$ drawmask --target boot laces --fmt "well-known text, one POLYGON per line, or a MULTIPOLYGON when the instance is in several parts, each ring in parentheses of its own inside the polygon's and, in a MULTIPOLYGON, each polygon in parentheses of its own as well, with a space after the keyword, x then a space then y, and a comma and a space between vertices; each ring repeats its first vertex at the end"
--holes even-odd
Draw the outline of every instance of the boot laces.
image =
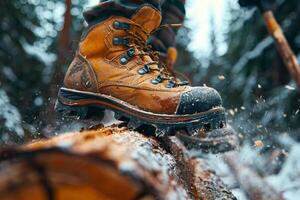
MULTIPOLYGON (((129 30, 126 30, 126 31, 132 40, 133 44, 129 45, 129 47, 136 47, 139 51, 140 52, 136 54, 143 60, 144 56, 148 56, 154 61, 152 62, 147 62, 144 68, 140 70, 147 72, 145 73, 152 71, 159 71, 159 75, 157 77, 152 83, 157 84, 163 81, 164 80, 169 80, 168 87, 174 87, 179 86, 188 85, 188 83, 181 81, 173 76, 167 69, 167 65, 162 62, 161 62, 159 57, 160 53, 158 51, 154 51, 151 45, 147 43, 147 42, 141 35, 136 32, 133 32, 129 30), (156 67, 151 67, 153 66, 158 66, 156 67)), ((143 33, 149 38, 151 34, 152 34, 157 31, 164 28, 175 27, 182 26, 179 24, 168 24, 162 25, 158 28, 150 33, 150 34, 140 25, 136 23, 130 21, 130 25, 133 26, 143 33)))

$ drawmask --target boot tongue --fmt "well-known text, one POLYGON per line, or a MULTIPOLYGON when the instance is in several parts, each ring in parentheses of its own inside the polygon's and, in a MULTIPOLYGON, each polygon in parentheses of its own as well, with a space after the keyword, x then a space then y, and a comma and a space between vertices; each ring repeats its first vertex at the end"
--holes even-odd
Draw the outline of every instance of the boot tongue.
POLYGON ((136 23, 142 26, 148 34, 149 34, 160 26, 161 20, 161 15, 160 11, 150 6, 146 5, 139 9, 137 13, 132 16, 131 20, 136 23))

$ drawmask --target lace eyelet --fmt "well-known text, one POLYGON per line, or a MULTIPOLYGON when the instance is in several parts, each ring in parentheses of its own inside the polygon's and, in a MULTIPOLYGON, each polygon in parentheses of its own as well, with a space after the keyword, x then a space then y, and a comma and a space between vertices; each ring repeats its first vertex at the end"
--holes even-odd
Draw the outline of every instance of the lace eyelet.
POLYGON ((128 59, 126 57, 122 57, 120 60, 120 62, 123 66, 124 65, 128 63, 128 59))
POLYGON ((148 72, 146 73, 150 72, 150 68, 149 65, 145 64, 147 65, 144 65, 144 69, 148 72))
POLYGON ((160 83, 157 79, 153 79, 152 81, 151 79, 151 83, 155 85, 159 84, 160 83))
POLYGON ((113 22, 113 26, 115 29, 119 29, 120 25, 120 22, 119 21, 115 21, 113 22))
POLYGON ((127 55, 131 58, 135 55, 135 49, 133 48, 129 48, 127 51, 127 55))
POLYGON ((120 43, 120 38, 114 37, 113 40, 113 45, 120 45, 121 41, 120 43))
POLYGON ((166 87, 169 88, 174 88, 176 86, 176 82, 172 80, 170 80, 167 85, 166 87))
POLYGON ((144 68, 142 68, 138 70, 138 72, 141 76, 142 75, 146 74, 146 70, 145 72, 144 68))
POLYGON ((119 30, 129 30, 130 28, 130 24, 126 23, 127 22, 114 21, 113 24, 113 28, 119 30))
POLYGON ((129 42, 128 38, 114 37, 112 41, 113 45, 122 45, 126 46, 130 43, 129 42))
POLYGON ((160 75, 155 78, 156 79, 151 80, 151 83, 155 85, 156 85, 162 82, 162 79, 160 75))
POLYGON ((144 67, 138 70, 138 73, 141 75, 143 75, 151 71, 150 70, 150 69, 148 65, 144 65, 144 67))

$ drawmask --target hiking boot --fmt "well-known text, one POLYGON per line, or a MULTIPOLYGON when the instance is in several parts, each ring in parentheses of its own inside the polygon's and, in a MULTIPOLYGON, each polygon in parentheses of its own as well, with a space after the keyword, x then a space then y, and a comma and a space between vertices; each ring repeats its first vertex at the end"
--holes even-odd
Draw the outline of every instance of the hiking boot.
POLYGON ((184 128, 196 130, 205 128, 206 130, 222 128, 226 125, 224 108, 222 106, 222 99, 217 91, 208 87, 191 87, 169 75, 165 67, 159 60, 158 55, 147 45, 147 40, 154 31, 159 28, 161 21, 161 15, 159 10, 150 4, 145 4, 139 8, 131 7, 125 9, 120 5, 110 1, 101 3, 92 14, 86 14, 85 19, 90 23, 80 42, 78 51, 65 76, 64 85, 59 92, 56 110, 63 112, 76 113, 85 118, 91 110, 94 114, 96 109, 110 109, 114 111, 116 118, 129 120, 129 126, 136 128, 142 125, 154 125, 157 129, 157 134, 164 134, 171 130, 184 128), (109 8, 113 15, 105 13, 105 8, 109 8), (97 12, 101 13, 101 17, 92 16, 97 12))

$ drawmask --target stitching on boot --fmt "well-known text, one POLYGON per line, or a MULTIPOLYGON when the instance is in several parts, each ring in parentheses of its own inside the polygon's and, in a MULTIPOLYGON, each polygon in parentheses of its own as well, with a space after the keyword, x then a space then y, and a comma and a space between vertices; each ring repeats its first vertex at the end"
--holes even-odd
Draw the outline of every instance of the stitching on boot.
POLYGON ((81 84, 84 88, 88 89, 91 88, 92 84, 91 82, 91 78, 88 73, 86 68, 85 67, 81 75, 81 84))
POLYGON ((97 78, 94 71, 90 65, 90 64, 78 51, 74 60, 70 67, 66 77, 65 82, 66 86, 73 87, 76 89, 84 89, 88 91, 97 92, 98 92, 98 89, 97 78))
POLYGON ((70 72, 68 75, 69 77, 72 76, 77 73, 83 70, 83 67, 81 62, 77 60, 76 60, 73 66, 71 67, 70 72))
POLYGON ((97 77, 95 72, 88 60, 83 57, 79 52, 78 54, 84 65, 84 70, 81 76, 81 84, 83 84, 83 88, 84 87, 88 89, 95 85, 96 92, 100 91, 99 90, 97 77))

